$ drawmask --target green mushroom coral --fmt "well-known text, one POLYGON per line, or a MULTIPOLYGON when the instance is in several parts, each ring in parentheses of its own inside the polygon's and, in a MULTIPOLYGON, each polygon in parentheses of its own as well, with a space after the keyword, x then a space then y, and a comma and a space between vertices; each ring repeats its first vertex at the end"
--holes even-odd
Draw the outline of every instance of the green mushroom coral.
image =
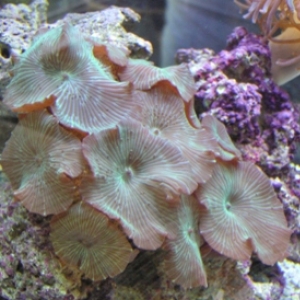
POLYGON ((200 204, 200 233, 212 248, 222 254, 237 260, 248 260, 254 250, 263 263, 271 265, 285 258, 291 232, 287 226, 281 203, 278 199, 268 178, 263 172, 250 162, 242 162, 230 163, 220 162, 215 168, 211 179, 197 190, 196 195, 200 204))
POLYGON ((249 259, 254 251, 263 262, 271 265, 285 257, 291 231, 287 227, 282 205, 277 198, 268 178, 253 163, 241 161, 241 154, 231 140, 224 125, 211 116, 204 117, 201 124, 195 114, 193 106, 194 81, 186 65, 161 69, 141 60, 128 59, 126 51, 114 49, 110 46, 94 44, 69 25, 65 24, 37 36, 32 46, 21 57, 14 70, 14 76, 5 94, 4 103, 20 114, 20 121, 2 155, 3 168, 11 180, 15 195, 29 211, 44 215, 54 214, 51 224, 51 238, 55 252, 61 261, 76 268, 86 276, 96 281, 115 276, 123 271, 139 249, 154 251, 162 247, 166 250, 165 267, 166 277, 185 288, 208 285, 205 268, 199 248, 205 241, 219 253, 238 260, 249 259))

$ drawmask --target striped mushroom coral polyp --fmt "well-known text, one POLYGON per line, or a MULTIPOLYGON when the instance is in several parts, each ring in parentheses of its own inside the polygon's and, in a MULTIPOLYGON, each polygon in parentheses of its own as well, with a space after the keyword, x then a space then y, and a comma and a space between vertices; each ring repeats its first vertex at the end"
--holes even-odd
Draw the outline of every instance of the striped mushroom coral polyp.
POLYGON ((169 225, 173 228, 169 230, 175 230, 175 238, 165 240, 164 247, 167 251, 165 262, 166 273, 169 278, 185 288, 190 288, 200 286, 207 286, 207 282, 206 273, 199 248, 204 242, 202 238, 198 233, 199 219, 199 208, 197 204, 197 201, 194 196, 190 196, 182 195, 180 203, 177 207, 173 220, 169 225))
POLYGON ((72 265, 78 266, 81 271, 88 277, 94 280, 103 280, 109 276, 113 277, 122 272, 125 268, 131 259, 132 249, 123 232, 118 228, 118 224, 109 220, 107 217, 86 204, 78 203, 70 208, 67 212, 54 218, 51 223, 51 240, 56 253, 60 256, 61 260, 72 265))
POLYGON ((215 159, 214 155, 212 155, 212 151, 216 149, 217 145, 216 140, 213 135, 208 132, 205 128, 195 128, 191 126, 186 115, 184 102, 180 96, 167 88, 159 85, 146 92, 142 92, 138 93, 139 101, 141 108, 140 110, 136 109, 131 115, 149 129, 152 134, 168 140, 175 148, 179 148, 182 152, 183 156, 190 162, 192 177, 199 183, 204 183, 211 175, 215 159))
POLYGON ((249 162, 244 162, 228 163, 223 162, 216 165, 211 179, 203 186, 199 188, 196 194, 200 204, 200 231, 204 238, 210 246, 222 254, 238 260, 245 260, 249 259, 253 251, 257 252, 259 258, 265 263, 271 265, 285 257, 291 231, 287 227, 281 204, 278 200, 267 176, 263 173, 255 166, 249 162))
POLYGON ((2 154, 1 163, 12 184, 14 191, 14 195, 28 210, 45 216, 51 214, 56 214, 66 210, 72 203, 75 197, 76 187, 73 179, 79 176, 83 170, 83 159, 80 140, 59 126, 58 120, 47 112, 43 111, 31 113, 21 118, 5 148, 2 154))
POLYGON ((195 89, 192 76, 188 70, 188 66, 184 64, 177 66, 172 66, 162 69, 154 66, 149 61, 134 59, 136 60, 130 59, 126 67, 123 71, 119 73, 121 80, 129 81, 134 83, 135 88, 138 90, 149 90, 153 86, 162 81, 167 85, 169 89, 173 89, 176 90, 185 102, 189 102, 195 93, 195 89))
POLYGON ((140 248, 154 250, 161 246, 164 239, 168 234, 164 224, 172 212, 171 208, 166 198, 166 191, 170 190, 169 195, 190 194, 196 189, 197 183, 194 178, 190 176, 191 170, 189 163, 182 155, 178 148, 172 146, 167 139, 151 135, 149 130, 137 122, 128 120, 120 123, 117 128, 105 130, 83 139, 83 153, 90 166, 94 180, 88 175, 83 178, 82 191, 83 199, 112 218, 119 219, 128 236, 133 239, 134 243, 140 248))
POLYGON ((14 70, 15 74, 4 96, 4 103, 16 112, 27 113, 41 108, 50 106, 53 113, 63 125, 80 131, 89 133, 113 126, 119 120, 131 110, 132 106, 130 95, 131 87, 129 82, 121 82, 115 81, 113 76, 103 64, 93 56, 93 45, 85 40, 78 30, 66 24, 65 25, 52 29, 37 37, 32 46, 21 57, 14 70))
POLYGON ((99 280, 115 276, 124 270, 136 251, 132 249, 130 243, 139 249, 154 250, 162 247, 166 254, 164 262, 167 277, 185 288, 192 288, 200 285, 207 286, 207 279, 199 248, 205 240, 211 247, 223 254, 236 259, 248 259, 254 250, 263 262, 270 264, 284 258, 289 239, 290 231, 287 227, 281 204, 273 191, 268 178, 250 162, 241 162, 241 154, 232 142, 223 124, 212 116, 204 117, 201 125, 193 109, 194 81, 186 65, 175 66, 161 69, 145 61, 128 59, 128 52, 111 45, 105 46, 84 38, 77 29, 65 24, 37 36, 31 47, 20 58, 14 69, 14 76, 5 93, 4 101, 12 110, 23 114, 2 154, 1 163, 11 182, 15 197, 30 211, 44 216, 54 214, 51 224, 51 240, 56 254, 62 262, 77 268, 89 278, 99 280))

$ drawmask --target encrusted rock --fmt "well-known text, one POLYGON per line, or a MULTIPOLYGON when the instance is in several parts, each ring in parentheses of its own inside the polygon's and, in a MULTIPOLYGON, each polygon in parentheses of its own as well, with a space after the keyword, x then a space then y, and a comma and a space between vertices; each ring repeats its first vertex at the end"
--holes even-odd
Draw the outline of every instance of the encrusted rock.
POLYGON ((4 89, 9 82, 11 77, 10 71, 12 70, 12 61, 11 56, 16 56, 24 51, 28 48, 37 32, 43 28, 58 26, 62 23, 66 22, 80 29, 86 37, 104 43, 109 43, 119 47, 129 49, 131 57, 140 58, 148 58, 152 53, 152 47, 151 43, 139 37, 132 33, 126 31, 124 27, 130 27, 129 25, 139 22, 140 16, 129 8, 110 7, 102 11, 86 13, 85 14, 69 13, 62 19, 53 24, 47 24, 47 12, 48 2, 45 0, 35 0, 29 5, 21 4, 17 5, 11 4, 7 4, 0 12, 0 41, 8 45, 11 49, 11 55, 4 57, 0 56, 0 98, 2 97, 4 89))

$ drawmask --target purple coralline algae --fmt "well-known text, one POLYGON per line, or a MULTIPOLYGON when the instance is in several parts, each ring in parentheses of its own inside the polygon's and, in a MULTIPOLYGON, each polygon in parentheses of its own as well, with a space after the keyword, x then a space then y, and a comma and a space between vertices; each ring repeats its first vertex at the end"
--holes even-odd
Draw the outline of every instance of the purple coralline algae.
POLYGON ((299 114, 290 100, 289 95, 272 80, 270 70, 271 66, 270 53, 267 43, 262 37, 249 33, 243 27, 237 27, 229 37, 226 49, 217 54, 207 49, 202 50, 184 49, 178 51, 177 62, 188 62, 195 79, 197 90, 195 103, 196 111, 200 118, 207 114, 212 114, 225 124, 231 137, 243 154, 243 158, 259 164, 268 175, 273 176, 278 175, 287 168, 294 156, 297 143, 300 137, 299 114))
MULTIPOLYGON (((220 121, 224 123, 231 138, 242 153, 243 160, 251 161, 257 164, 267 173, 276 192, 284 207, 285 214, 290 227, 294 232, 291 239, 291 244, 288 257, 284 262, 276 264, 272 272, 277 274, 275 280, 258 280, 252 276, 250 270, 244 267, 241 273, 245 272, 244 278, 255 295, 248 299, 299 299, 299 289, 300 281, 297 273, 299 269, 300 255, 299 237, 300 221, 299 199, 300 195, 300 166, 293 162, 300 138, 299 113, 296 104, 291 101, 288 93, 274 82, 271 76, 271 55, 267 42, 263 37, 248 33, 243 27, 237 27, 228 38, 226 49, 216 54, 208 49, 180 49, 177 53, 177 63, 184 62, 188 63, 196 83, 195 107, 197 115, 201 118, 208 114, 216 116, 220 121)), ((256 278, 266 272, 262 266, 261 272, 256 272, 256 278)))

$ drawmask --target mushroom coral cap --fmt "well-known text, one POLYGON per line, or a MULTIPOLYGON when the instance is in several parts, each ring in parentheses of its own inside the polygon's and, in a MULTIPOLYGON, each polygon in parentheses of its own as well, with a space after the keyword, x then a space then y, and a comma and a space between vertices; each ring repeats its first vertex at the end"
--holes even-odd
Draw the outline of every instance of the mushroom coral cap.
POLYGON ((222 160, 227 161, 235 159, 241 159, 241 154, 232 141, 230 137, 227 132, 225 125, 222 123, 215 117, 211 115, 205 115, 202 120, 201 124, 216 140, 217 144, 212 145, 212 150, 216 156, 221 158, 222 160))
POLYGON ((4 171, 10 179, 15 195, 29 211, 45 215, 58 213, 67 209, 73 201, 76 188, 75 184, 71 179, 77 177, 82 173, 83 167, 83 159, 80 140, 59 126, 57 119, 45 111, 31 113, 21 118, 18 124, 12 133, 12 137, 8 141, 2 154, 1 162, 4 171))
POLYGON ((94 42, 92 40, 93 46, 94 44, 93 50, 93 54, 101 63, 109 68, 111 74, 114 75, 114 78, 118 78, 118 74, 126 65, 128 61, 129 51, 127 48, 119 48, 114 45, 107 44, 105 45, 100 43, 94 42))
POLYGON ((242 162, 230 163, 220 163, 215 166, 212 177, 206 184, 198 189, 196 193, 198 199, 201 205, 200 218, 200 232, 211 247, 222 254, 238 260, 245 260, 250 258, 252 251, 255 251, 263 263, 271 265, 285 257, 291 232, 287 226, 282 206, 273 189, 267 176, 251 163, 247 162, 242 162))
POLYGON ((89 133, 113 126, 132 109, 131 96, 131 85, 127 82, 116 82, 108 69, 93 56, 93 46, 85 40, 79 31, 70 25, 65 24, 49 30, 45 33, 38 36, 32 45, 22 56, 14 70, 15 75, 7 88, 3 102, 16 112, 30 112, 53 104, 52 111, 65 126, 89 133))
POLYGON ((172 90, 176 90, 185 102, 189 102, 193 97, 196 91, 195 89, 194 80, 191 74, 187 65, 185 64, 163 68, 156 67, 150 62, 144 60, 138 59, 129 59, 127 66, 119 74, 122 81, 129 81, 133 83, 135 88, 139 90, 149 90, 153 86, 159 83, 164 83, 168 88, 172 90))
POLYGON ((193 196, 182 195, 181 200, 177 208, 174 220, 170 225, 174 228, 176 228, 176 234, 174 239, 167 239, 163 247, 168 250, 165 260, 165 266, 167 277, 175 282, 185 288, 193 288, 199 286, 203 286, 207 287, 207 281, 206 274, 202 259, 201 257, 200 248, 202 241, 198 232, 199 220, 199 205, 193 196))
POLYGON ((139 91, 136 97, 140 98, 140 110, 136 109, 130 115, 145 126, 149 128, 152 135, 167 139, 173 146, 178 148, 190 163, 192 171, 192 175, 198 183, 204 183, 211 175, 215 159, 211 152, 212 147, 216 147, 216 142, 213 135, 203 128, 195 128, 190 125, 185 112, 185 105, 181 97, 175 93, 173 93, 166 88, 157 86, 146 92, 139 91))
POLYGON ((182 156, 180 151, 170 145, 168 141, 151 135, 148 129, 137 122, 132 120, 122 121, 115 129, 104 130, 97 134, 85 137, 83 141, 83 152, 89 164, 93 174, 94 180, 88 175, 83 178, 81 190, 84 200, 112 218, 119 219, 125 231, 138 247, 153 250, 159 248, 168 233, 164 225, 172 212, 170 202, 177 201, 177 195, 184 193, 188 194, 193 192, 197 185, 196 181, 190 176, 191 172, 190 165, 182 156))
POLYGON ((124 271, 131 258, 132 249, 124 234, 119 228, 117 224, 109 220, 105 215, 86 204, 80 202, 70 208, 67 212, 57 216, 51 221, 51 233, 50 238, 54 248, 55 252, 64 263, 77 267, 89 278, 96 281, 105 279, 108 277, 113 277, 124 271))

